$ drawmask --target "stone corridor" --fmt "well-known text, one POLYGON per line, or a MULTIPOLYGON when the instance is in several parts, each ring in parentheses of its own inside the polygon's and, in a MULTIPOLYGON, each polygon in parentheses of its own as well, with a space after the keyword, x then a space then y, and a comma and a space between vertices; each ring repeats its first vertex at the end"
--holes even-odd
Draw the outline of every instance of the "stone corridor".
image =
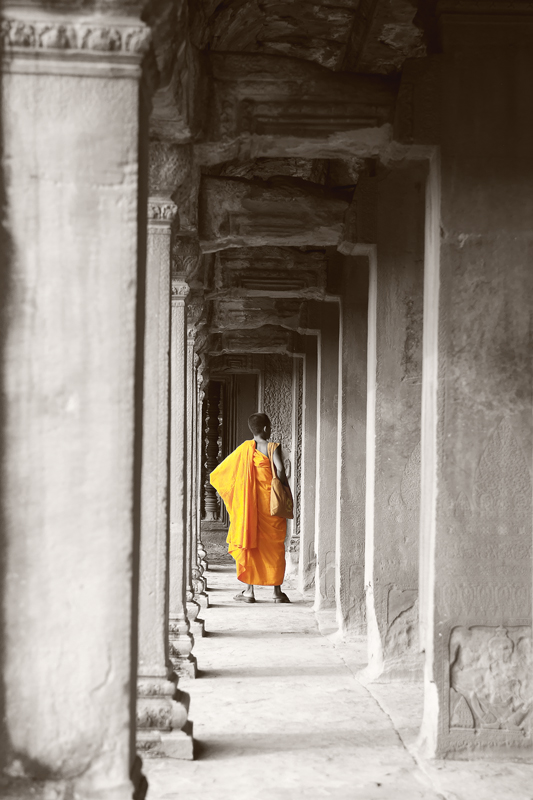
MULTIPOLYGON (((0 800, 117 800, 264 799, 533 800, 533 314, 533 2, 523 0, 2 0, 0 15, 0 800), (295 502, 285 541, 287 608, 263 600, 250 608, 231 601, 238 587, 227 560, 228 511, 209 476, 250 434, 248 419, 266 413, 295 502)), ((254 543, 254 513, 236 531, 254 543)))
POLYGON ((533 766, 510 763, 422 762, 415 756, 413 746, 422 713, 421 685, 363 683, 367 648, 363 636, 351 642, 336 641, 335 635, 321 635, 310 602, 297 592, 290 580, 284 585, 291 597, 292 605, 273 605, 268 588, 258 588, 256 605, 237 604, 232 598, 238 587, 231 561, 212 565, 208 572, 211 604, 205 612, 207 634, 194 645, 202 668, 196 681, 179 683, 190 694, 195 722, 196 760, 155 759, 144 762, 149 785, 148 800, 181 800, 192 796, 208 800, 468 800, 532 800, 533 766))

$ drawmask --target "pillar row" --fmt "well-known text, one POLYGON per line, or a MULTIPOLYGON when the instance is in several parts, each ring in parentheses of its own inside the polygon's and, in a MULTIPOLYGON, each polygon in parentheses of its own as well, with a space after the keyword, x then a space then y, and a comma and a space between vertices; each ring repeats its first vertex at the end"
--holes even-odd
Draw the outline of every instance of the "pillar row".
POLYGON ((171 418, 170 441, 170 588, 169 609, 170 657, 177 675, 195 678, 197 669, 195 657, 192 653, 194 639, 191 633, 186 601, 187 583, 187 478, 186 466, 187 446, 187 347, 186 324, 186 301, 190 288, 180 275, 173 274, 172 278, 171 299, 171 398, 170 402, 171 418))
POLYGON ((139 651, 137 713, 137 747, 146 755, 193 759, 191 727, 188 718, 189 696, 177 689, 177 679, 169 659, 168 622, 169 583, 168 578, 169 538, 169 403, 170 355, 171 227, 176 208, 169 198, 150 198, 148 226, 144 353, 143 450, 141 490, 141 544, 139 610, 139 651))

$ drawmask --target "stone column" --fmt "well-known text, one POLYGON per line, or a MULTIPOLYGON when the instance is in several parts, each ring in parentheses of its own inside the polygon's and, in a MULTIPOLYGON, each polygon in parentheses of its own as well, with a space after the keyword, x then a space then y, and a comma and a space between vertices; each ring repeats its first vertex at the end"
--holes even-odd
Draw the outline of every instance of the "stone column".
POLYGON ((520 16, 474 14, 471 7, 468 16, 445 14, 442 18, 444 54, 434 65, 431 96, 437 109, 430 118, 446 120, 436 132, 441 145, 432 157, 427 192, 422 440, 422 491, 421 526, 425 648, 426 654, 425 705, 422 739, 424 752, 436 756, 531 758, 531 681, 532 401, 533 397, 531 319, 533 276, 531 264, 531 220, 533 216, 533 112, 527 87, 533 78, 533 53, 530 46, 533 18, 529 8, 520 16))
POLYGON ((423 271, 424 166, 409 165, 391 170, 380 169, 377 178, 377 261, 371 265, 368 322, 368 392, 366 505, 366 549, 365 572, 369 659, 368 678, 416 680, 422 677, 418 630, 418 564, 419 542, 420 467, 423 271))
POLYGON ((173 274, 172 279, 171 308, 171 398, 170 402, 171 416, 170 451, 170 591, 169 606, 170 658, 176 672, 179 676, 196 677, 196 659, 191 653, 194 643, 187 612, 186 598, 187 582, 187 546, 186 541, 187 523, 186 449, 187 397, 186 299, 190 289, 180 275, 173 274))
POLYGON ((338 291, 341 296, 341 368, 338 440, 338 471, 336 561, 336 608, 339 631, 345 637, 366 633, 366 620, 364 578, 365 552, 365 487, 366 465, 367 367, 369 259, 375 258, 375 247, 355 246, 353 256, 338 256, 338 291))
POLYGON ((141 487, 141 541, 139 615, 139 651, 137 713, 137 747, 147 755, 193 759, 193 745, 188 716, 189 696, 177 690, 177 680, 169 660, 168 623, 169 487, 169 429, 170 321, 171 262, 170 253, 171 227, 176 208, 168 198, 151 198, 149 203, 148 246, 146 281, 144 360, 143 447, 141 487))
POLYGON ((129 800, 144 793, 134 745, 139 537, 140 450, 138 446, 142 392, 142 325, 137 313, 144 280, 145 250, 138 241, 139 219, 146 219, 145 169, 139 173, 139 152, 147 149, 141 130, 141 62, 150 37, 148 29, 136 18, 109 16, 78 19, 51 8, 2 4, 2 155, 3 159, 1 256, 1 381, 2 385, 0 505, 3 556, 0 577, 2 608, 2 707, 0 734, 6 793, 18 797, 84 797, 129 800))
POLYGON ((219 434, 220 426, 219 422, 220 384, 211 381, 207 387, 207 404, 205 424, 205 440, 206 466, 204 487, 205 505, 205 521, 219 521, 221 512, 220 502, 216 491, 209 481, 209 475, 218 466, 219 446, 219 434))
POLYGON ((187 333, 187 390, 186 463, 187 502, 186 513, 186 588, 187 612, 193 633, 198 636, 204 636, 204 622, 199 616, 200 604, 196 595, 193 580, 193 568, 196 564, 196 543, 193 531, 193 515, 194 511, 193 480, 195 468, 194 448, 195 440, 195 423, 196 397, 197 391, 194 347, 196 336, 196 329, 188 326, 187 333))
POLYGON ((203 393, 200 388, 202 381, 202 372, 200 368, 200 357, 195 353, 194 358, 195 390, 193 401, 192 452, 192 493, 193 501, 191 509, 192 540, 193 544, 192 551, 192 571, 194 595, 201 606, 207 608, 209 604, 209 599, 206 591, 207 585, 200 553, 203 549, 200 533, 201 517, 200 489, 201 483, 201 462, 202 408, 203 393))
POLYGON ((204 585, 204 591, 208 588, 206 576, 206 572, 208 568, 207 556, 207 552, 202 540, 202 514, 203 476, 205 445, 204 414, 205 392, 203 388, 205 380, 204 374, 202 372, 202 380, 198 387, 197 424, 196 432, 197 442, 197 495, 198 499, 197 510, 197 560, 198 566, 204 585))
POLYGON ((304 337, 305 350, 303 384, 303 420, 302 453, 301 522, 300 549, 298 580, 298 587, 302 594, 314 590, 316 565, 315 542, 316 461, 317 431, 317 335, 308 335, 304 337))
POLYGON ((339 342, 340 330, 338 301, 322 302, 320 310, 320 333, 318 339, 318 408, 317 431, 315 525, 315 550, 317 560, 315 582, 315 611, 335 608, 336 517, 338 434, 339 390, 339 342))

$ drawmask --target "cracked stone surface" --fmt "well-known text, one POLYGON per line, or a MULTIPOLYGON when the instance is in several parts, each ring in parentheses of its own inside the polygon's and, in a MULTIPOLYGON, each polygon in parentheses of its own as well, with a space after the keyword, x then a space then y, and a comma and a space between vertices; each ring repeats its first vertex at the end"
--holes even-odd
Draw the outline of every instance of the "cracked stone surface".
POLYGON ((170 759, 145 760, 144 770, 149 782, 148 800, 176 800, 192 796, 210 800, 315 800, 322 797, 343 800, 482 800, 511 797, 515 800, 532 800, 533 766, 509 763, 424 762, 417 758, 415 743, 421 715, 422 687, 397 684, 364 685, 358 678, 364 665, 365 646, 362 638, 350 643, 337 643, 334 635, 320 635, 310 603, 285 584, 292 605, 274 605, 270 599, 271 589, 257 588, 255 605, 239 604, 232 599, 239 587, 232 564, 218 552, 208 574, 211 606, 206 612, 207 637, 197 640, 195 648, 201 675, 195 682, 180 681, 180 688, 190 692, 197 761, 187 762, 170 759))

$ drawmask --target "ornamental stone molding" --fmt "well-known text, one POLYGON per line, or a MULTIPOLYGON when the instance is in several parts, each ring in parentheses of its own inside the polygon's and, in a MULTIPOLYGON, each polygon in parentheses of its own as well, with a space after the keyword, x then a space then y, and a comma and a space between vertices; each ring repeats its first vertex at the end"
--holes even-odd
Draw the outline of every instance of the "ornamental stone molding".
POLYGON ((59 20, 30 21, 23 19, 13 19, 3 18, 0 23, 0 41, 5 51, 16 49, 47 51, 80 51, 109 54, 141 56, 148 51, 151 41, 151 30, 144 24, 129 25, 92 22, 88 23, 75 21, 59 20))

